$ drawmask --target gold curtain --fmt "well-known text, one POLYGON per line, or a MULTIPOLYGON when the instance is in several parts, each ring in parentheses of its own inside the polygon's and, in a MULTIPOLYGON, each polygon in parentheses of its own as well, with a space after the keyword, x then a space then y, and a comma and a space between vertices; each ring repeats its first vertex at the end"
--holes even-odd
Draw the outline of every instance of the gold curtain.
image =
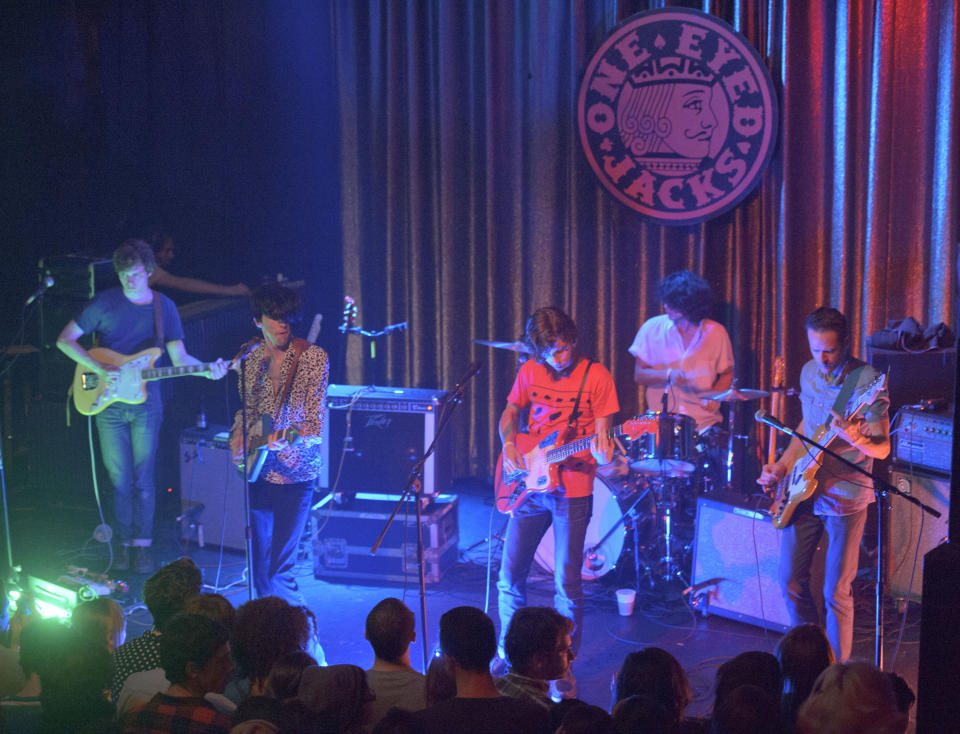
POLYGON ((890 319, 911 315, 923 322, 952 321, 957 247, 957 2, 741 0, 699 6, 732 24, 756 46, 780 88, 781 128, 777 149, 761 184, 735 210, 698 226, 670 227, 650 223, 609 196, 595 178, 579 146, 574 123, 578 85, 591 54, 620 20, 655 3, 594 0, 469 2, 386 0, 377 3, 333 3, 334 53, 339 88, 344 280, 367 325, 408 321, 409 331, 377 340, 376 360, 355 336, 346 353, 349 382, 449 388, 473 359, 484 359, 486 367, 472 384, 450 436, 457 474, 488 475, 499 448, 495 427, 516 369, 515 355, 474 344, 473 339, 518 339, 527 315, 541 305, 558 304, 577 320, 583 350, 608 366, 615 376, 624 416, 637 405, 628 346, 641 322, 660 311, 654 291, 659 278, 682 267, 701 273, 713 284, 720 304, 715 315, 732 334, 740 386, 767 387, 775 355, 784 355, 791 385, 808 355, 802 322, 817 305, 835 305, 851 319, 853 353, 863 356, 866 336, 890 319))

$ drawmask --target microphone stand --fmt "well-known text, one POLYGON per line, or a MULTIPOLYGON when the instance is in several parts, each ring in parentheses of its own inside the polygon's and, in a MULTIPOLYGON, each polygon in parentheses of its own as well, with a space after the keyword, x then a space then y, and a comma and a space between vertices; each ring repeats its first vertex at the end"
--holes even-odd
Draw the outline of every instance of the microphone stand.
POLYGON ((885 566, 884 555, 884 508, 888 493, 896 494, 936 518, 941 516, 940 512, 894 486, 879 476, 858 466, 833 450, 809 437, 780 423, 761 420, 777 430, 797 438, 805 444, 814 447, 838 460, 845 465, 873 481, 875 494, 878 502, 877 575, 875 590, 875 640, 874 663, 879 670, 883 668, 883 603, 885 566))
POLYGON ((479 372, 483 364, 478 362, 472 365, 467 373, 449 394, 438 420, 433 440, 423 455, 413 466, 408 476, 406 484, 396 505, 371 549, 371 555, 375 555, 400 509, 412 493, 415 502, 417 534, 417 555, 421 626, 421 637, 422 671, 425 675, 427 670, 428 644, 423 533, 422 520, 423 498, 422 490, 423 468, 426 462, 434 452, 439 440, 451 418, 455 407, 463 401, 463 393, 466 383, 479 372))

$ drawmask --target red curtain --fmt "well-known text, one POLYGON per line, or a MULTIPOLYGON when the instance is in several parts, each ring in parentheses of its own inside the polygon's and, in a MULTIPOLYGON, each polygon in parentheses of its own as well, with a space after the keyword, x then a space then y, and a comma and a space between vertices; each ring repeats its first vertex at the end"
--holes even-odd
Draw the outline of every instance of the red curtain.
POLYGON ((952 321, 957 253, 957 2, 751 0, 707 2, 696 6, 733 24, 758 49, 780 89, 781 128, 778 146, 760 185, 733 211, 697 226, 673 227, 650 223, 606 194, 579 148, 574 121, 578 85, 591 55, 615 25, 631 14, 662 3, 569 0, 464 2, 386 0, 368 3, 334 3, 331 9, 339 103, 345 292, 356 297, 365 325, 408 321, 410 331, 378 340, 375 360, 356 336, 347 353, 349 381, 432 387, 449 387, 473 359, 484 359, 487 367, 471 387, 452 436, 457 474, 487 474, 499 448, 495 425, 516 370, 514 354, 476 345, 473 338, 516 340, 528 314, 541 305, 556 304, 575 317, 584 351, 611 367, 625 415, 634 411, 636 396, 628 347, 640 323, 659 312, 654 286, 665 274, 684 267, 701 273, 714 285, 721 304, 715 315, 731 331, 740 386, 769 386, 775 355, 784 355, 790 385, 809 356, 802 323, 807 312, 822 304, 838 306, 851 320, 853 353, 863 356, 866 336, 890 319, 911 315, 924 322, 952 321))

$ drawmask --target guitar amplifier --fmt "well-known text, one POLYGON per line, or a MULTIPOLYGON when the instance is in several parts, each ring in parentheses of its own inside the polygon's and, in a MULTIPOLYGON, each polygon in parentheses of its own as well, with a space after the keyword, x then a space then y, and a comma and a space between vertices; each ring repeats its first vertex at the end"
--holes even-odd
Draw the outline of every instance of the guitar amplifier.
POLYGON ((894 436, 892 458, 901 464, 946 474, 951 473, 953 418, 953 413, 924 411, 914 408, 904 407, 894 436))

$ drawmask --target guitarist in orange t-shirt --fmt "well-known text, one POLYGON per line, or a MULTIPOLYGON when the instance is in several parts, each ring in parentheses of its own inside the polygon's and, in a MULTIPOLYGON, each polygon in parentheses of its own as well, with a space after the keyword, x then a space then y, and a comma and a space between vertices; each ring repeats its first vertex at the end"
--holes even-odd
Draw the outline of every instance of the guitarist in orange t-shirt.
MULTIPOLYGON (((780 573, 785 602, 793 624, 819 623, 819 614, 809 589, 813 555, 824 531, 828 539, 824 585, 825 629, 839 663, 851 657, 854 607, 851 584, 857 572, 860 544, 869 504, 876 500, 869 479, 794 436, 780 460, 764 466, 757 482, 777 492, 773 509, 775 526, 782 527, 780 573)), ((883 459, 890 453, 888 399, 881 374, 849 354, 846 319, 838 310, 822 306, 806 317, 806 330, 812 358, 802 369, 800 381, 803 419, 795 431, 813 438, 869 472, 875 459, 883 459)))
POLYGON ((504 474, 515 474, 529 469, 526 459, 516 443, 533 444, 543 439, 553 445, 561 445, 597 433, 589 443, 589 449, 563 460, 555 474, 558 485, 546 491, 532 493, 510 513, 499 577, 500 653, 513 612, 526 604, 526 579, 537 548, 552 523, 555 537, 555 608, 574 622, 571 649, 576 654, 582 635, 582 568, 585 533, 592 511, 592 490, 597 463, 610 463, 614 446, 609 435, 612 414, 620 410, 613 380, 607 368, 582 356, 577 349, 577 329, 571 318, 559 309, 550 307, 537 310, 527 322, 525 340, 534 357, 521 366, 498 424, 503 445, 502 458, 504 474), (518 435, 519 416, 529 407, 529 436, 518 435))

